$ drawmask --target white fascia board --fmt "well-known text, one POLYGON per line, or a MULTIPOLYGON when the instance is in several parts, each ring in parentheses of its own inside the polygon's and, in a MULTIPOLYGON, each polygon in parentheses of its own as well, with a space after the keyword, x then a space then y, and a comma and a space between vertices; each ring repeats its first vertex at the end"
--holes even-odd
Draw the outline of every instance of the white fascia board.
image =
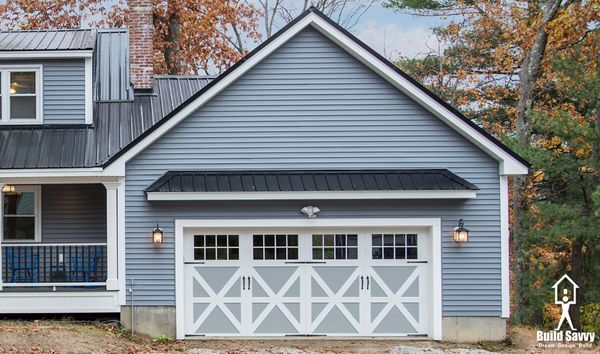
POLYGON ((458 117, 409 81, 393 70, 354 41, 312 12, 267 45, 195 100, 187 105, 179 112, 112 163, 107 169, 114 168, 124 170, 124 164, 184 119, 194 112, 269 55, 310 24, 335 43, 342 47, 350 54, 373 70, 385 79, 445 122, 470 141, 500 162, 500 174, 507 175, 516 175, 527 174, 528 169, 516 159, 496 145, 485 136, 458 117))
POLYGON ((501 175, 499 183, 500 189, 500 215, 501 259, 501 295, 502 301, 501 318, 510 318, 510 273, 509 266, 510 262, 509 239, 510 235, 509 228, 509 201, 508 180, 508 176, 501 175))
POLYGON ((92 57, 88 57, 90 58, 85 58, 84 69, 84 94, 85 124, 93 125, 93 76, 92 57))
POLYGON ((0 59, 59 59, 74 58, 72 59, 81 58, 92 58, 93 54, 93 50, 75 50, 55 51, 49 50, 47 51, 10 51, 0 52, 0 59))
POLYGON ((476 192, 468 190, 458 190, 446 191, 427 190, 421 191, 416 190, 414 191, 352 191, 346 192, 342 191, 286 192, 150 192, 146 193, 148 201, 201 201, 230 200, 337 200, 345 200, 368 199, 376 200, 389 199, 472 199, 476 198, 476 192))
POLYGON ((51 168, 29 169, 0 169, 0 180, 5 180, 11 178, 31 178, 78 177, 124 177, 124 170, 114 169, 110 171, 107 171, 101 167, 92 167, 90 168, 51 168))

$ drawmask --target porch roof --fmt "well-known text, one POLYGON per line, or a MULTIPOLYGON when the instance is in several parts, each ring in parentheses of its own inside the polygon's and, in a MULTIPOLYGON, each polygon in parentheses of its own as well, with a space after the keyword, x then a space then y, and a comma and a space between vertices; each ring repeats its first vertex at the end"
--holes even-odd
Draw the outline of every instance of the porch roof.
POLYGON ((352 192, 375 191, 476 191, 478 187, 445 169, 421 169, 417 170, 337 170, 323 171, 301 170, 239 170, 217 171, 169 171, 146 189, 146 193, 158 193, 197 192, 201 193, 222 192, 320 192, 347 191, 352 192))

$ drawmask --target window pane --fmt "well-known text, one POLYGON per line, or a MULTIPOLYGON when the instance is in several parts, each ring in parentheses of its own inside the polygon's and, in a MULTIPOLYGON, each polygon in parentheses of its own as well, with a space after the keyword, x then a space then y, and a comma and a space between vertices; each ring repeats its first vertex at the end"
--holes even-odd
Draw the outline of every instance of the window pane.
POLYGON ((286 249, 284 248, 278 248, 280 247, 276 248, 276 259, 280 260, 282 259, 286 259, 286 249))
POLYGON ((10 83, 10 94, 35 94, 35 78, 36 72, 11 72, 10 75, 11 80, 10 83))
POLYGON ((382 235, 372 235, 372 245, 375 246, 381 246, 382 244, 382 235))
POLYGON ((227 245, 227 235, 218 235, 217 238, 217 246, 222 247, 226 247, 227 245))
POLYGON ((334 249, 332 248, 325 248, 324 251, 324 259, 334 259, 334 249))
POLYGON ((10 97, 10 119, 36 119, 36 97, 29 96, 25 97, 10 97))
POLYGON ((344 259, 346 258, 345 251, 346 251, 345 248, 336 248, 335 252, 336 252, 335 258, 338 259, 344 259))
POLYGON ((253 251, 253 259, 258 260, 263 259, 263 252, 262 248, 255 248, 253 251))
POLYGON ((266 248, 265 251, 265 255, 264 259, 271 260, 275 259, 275 249, 273 248, 266 248))
POLYGON ((204 249, 196 249, 195 252, 195 259, 198 260, 205 260, 205 256, 204 249))
POLYGON ((398 259, 406 259, 406 255, 405 248, 403 247, 399 247, 397 248, 396 249, 396 253, 395 258, 398 259))
POLYGON ((263 239, 262 235, 253 235, 253 245, 256 246, 262 246, 263 244, 263 239))
POLYGON ((372 259, 382 259, 382 248, 378 247, 372 249, 372 259))
POLYGON ((296 248, 291 248, 289 249, 288 250, 288 259, 294 260, 298 259, 298 249, 296 248))
POLYGON ((214 248, 207 248, 205 251, 206 259, 209 260, 214 260, 216 259, 216 255, 215 250, 214 248))
POLYGON ((217 259, 220 260, 227 260, 227 249, 225 248, 218 248, 217 251, 217 259))
POLYGON ((327 246, 333 246, 334 244, 334 235, 324 235, 324 245, 327 246))
POLYGON ((273 235, 264 235, 265 241, 265 246, 274 246, 275 244, 275 236, 273 235))
POLYGON ((5 194, 4 199, 4 215, 34 215, 34 211, 35 207, 34 202, 34 192, 22 192, 24 193, 5 194))
POLYGON ((387 235, 384 235, 384 245, 387 246, 392 246, 394 243, 394 235, 389 234, 385 234, 387 235))
POLYGON ((4 240, 35 240, 35 217, 4 217, 4 240))
POLYGON ((411 247, 407 248, 407 259, 417 259, 417 248, 415 247, 411 247))
POLYGON ((406 244, 405 239, 405 235, 403 234, 397 234, 395 238, 395 245, 398 246, 404 246, 406 244))
POLYGON ((322 246, 322 235, 313 235, 313 246, 322 246))
POLYGON ((321 248, 313 248, 313 259, 323 259, 323 253, 321 248))
POLYGON ((288 246, 297 246, 298 244, 298 235, 289 235, 288 238, 288 246))
POLYGON ((194 246, 197 247, 203 247, 204 245, 204 236, 202 235, 198 235, 194 236, 194 246))
POLYGON ((384 247, 384 259, 394 259, 394 248, 390 247, 386 247, 385 249, 384 247))
POLYGON ((215 245, 215 235, 206 235, 206 246, 209 247, 214 247, 215 245))
POLYGON ((417 235, 415 234, 409 234, 411 235, 407 235, 407 245, 412 246, 416 246, 417 244, 417 235))
POLYGON ((237 235, 229 235, 229 247, 238 247, 239 245, 239 236, 237 235))
POLYGON ((348 259, 357 259, 357 248, 349 248, 347 252, 348 252, 348 259))
POLYGON ((357 246, 357 235, 348 235, 347 242, 349 247, 350 246, 357 246))
POLYGON ((230 249, 229 258, 231 260, 238 260, 239 258, 239 249, 235 248, 234 249, 230 249))

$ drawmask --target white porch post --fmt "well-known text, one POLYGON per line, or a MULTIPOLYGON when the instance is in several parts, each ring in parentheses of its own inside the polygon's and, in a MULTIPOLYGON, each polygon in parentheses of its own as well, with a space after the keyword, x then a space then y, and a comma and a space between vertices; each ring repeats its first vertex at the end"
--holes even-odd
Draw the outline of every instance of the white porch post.
POLYGON ((6 183, 0 182, 0 292, 3 288, 3 275, 2 277, 3 271, 2 267, 3 265, 3 254, 2 250, 3 230, 3 211, 4 207, 3 196, 2 190, 5 184, 6 183))
POLYGON ((106 189, 106 199, 107 207, 106 211, 107 223, 107 236, 106 240, 107 244, 107 271, 106 290, 119 290, 118 269, 118 251, 119 229, 118 214, 119 216, 118 193, 120 183, 116 182, 104 182, 103 184, 106 189))

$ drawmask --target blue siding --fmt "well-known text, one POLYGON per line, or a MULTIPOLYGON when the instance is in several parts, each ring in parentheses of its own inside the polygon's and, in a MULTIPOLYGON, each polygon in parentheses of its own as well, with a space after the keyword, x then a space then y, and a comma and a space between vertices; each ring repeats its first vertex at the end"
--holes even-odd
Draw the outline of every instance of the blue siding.
POLYGON ((234 169, 343 169, 446 168, 481 188, 474 201, 388 201, 352 203, 331 201, 317 203, 322 210, 320 217, 442 217, 443 279, 443 312, 445 316, 499 316, 501 312, 499 189, 498 163, 313 29, 303 31, 200 109, 166 134, 127 164, 126 181, 126 214, 127 278, 136 278, 136 305, 175 305, 173 232, 174 218, 274 218, 299 217, 298 210, 306 202, 147 202, 143 190, 168 170, 234 169), (460 217, 472 231, 468 245, 456 246, 449 235, 460 217), (166 243, 159 248, 152 247, 148 234, 157 219, 167 233, 166 243))
POLYGON ((85 66, 83 58, 77 60, 55 60, 43 62, 43 68, 44 78, 43 82, 44 92, 43 100, 44 112, 44 124, 85 124, 85 66))
POLYGON ((54 243, 69 242, 73 243, 94 242, 106 242, 106 194, 104 186, 99 184, 81 185, 43 185, 42 190, 42 243, 54 243))
POLYGON ((61 59, 61 60, 49 59, 45 60, 20 60, 0 61, 0 65, 42 65, 43 77, 43 104, 44 124, 85 124, 85 64, 84 59, 61 59))

